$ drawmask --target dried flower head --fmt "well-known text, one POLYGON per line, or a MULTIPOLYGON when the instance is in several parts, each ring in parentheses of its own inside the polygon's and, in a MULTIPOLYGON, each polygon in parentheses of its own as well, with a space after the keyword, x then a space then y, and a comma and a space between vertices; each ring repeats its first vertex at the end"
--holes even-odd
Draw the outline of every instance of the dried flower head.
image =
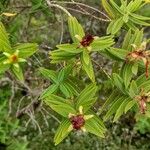
POLYGON ((145 72, 147 79, 149 75, 148 69, 150 62, 150 51, 144 49, 146 49, 146 42, 143 42, 138 48, 136 45, 132 44, 132 45, 134 48, 135 49, 131 52, 129 52, 126 58, 127 62, 129 61, 129 62, 142 60, 144 62, 145 68, 145 72))
POLYGON ((140 110, 141 113, 144 114, 145 114, 145 113, 147 109, 147 102, 149 102, 150 100, 150 92, 146 93, 145 92, 142 88, 140 93, 139 96, 136 97, 140 110))
POLYGON ((84 47, 86 47, 91 46, 89 45, 93 42, 94 38, 92 35, 88 34, 89 35, 85 35, 80 42, 80 44, 84 47))

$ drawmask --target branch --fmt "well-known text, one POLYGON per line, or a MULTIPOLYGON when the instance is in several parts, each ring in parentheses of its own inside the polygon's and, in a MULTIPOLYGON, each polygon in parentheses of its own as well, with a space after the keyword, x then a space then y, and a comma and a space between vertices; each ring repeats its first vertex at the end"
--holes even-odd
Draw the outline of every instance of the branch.
POLYGON ((65 8, 57 4, 53 4, 48 0, 46 0, 48 6, 51 7, 55 7, 60 9, 65 12, 68 16, 72 16, 65 8))

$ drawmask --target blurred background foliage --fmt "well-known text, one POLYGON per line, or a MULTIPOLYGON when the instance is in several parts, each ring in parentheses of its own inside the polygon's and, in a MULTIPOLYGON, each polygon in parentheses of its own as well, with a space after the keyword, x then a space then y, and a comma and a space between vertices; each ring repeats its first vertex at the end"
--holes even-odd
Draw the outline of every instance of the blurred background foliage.
MULTIPOLYGON (((37 42, 39 45, 39 52, 29 59, 28 65, 24 66, 26 71, 24 72, 26 80, 26 85, 21 85, 18 83, 14 85, 14 81, 7 79, 11 75, 7 74, 5 77, 0 75, 0 150, 68 150, 101 150, 99 149, 106 150, 150 150, 150 119, 139 115, 135 115, 134 110, 121 118, 118 122, 114 124, 110 122, 105 125, 108 129, 105 139, 100 139, 92 135, 88 135, 87 133, 73 133, 62 143, 56 147, 54 146, 53 139, 56 128, 58 126, 60 118, 51 110, 44 106, 41 109, 41 104, 35 102, 33 109, 34 115, 30 110, 30 103, 37 99, 37 93, 40 93, 43 88, 47 87, 48 81, 43 79, 37 72, 37 68, 43 65, 48 68, 59 68, 59 66, 51 65, 48 63, 50 62, 48 54, 50 50, 55 49, 55 45, 59 43, 71 42, 67 26, 67 16, 61 11, 56 8, 48 8, 44 0, 0 0, 0 13, 4 12, 17 13, 16 17, 5 17, 1 18, 6 27, 6 28, 10 35, 11 42, 14 44, 22 42, 37 42), (27 108, 28 112, 17 115, 23 108, 27 108), (12 108, 11 115, 9 114, 10 108, 10 104, 12 108), (12 104, 9 103, 10 99, 12 99, 12 104), (16 120, 16 115, 19 116, 16 120)), ((98 65, 95 64, 96 75, 100 90, 98 106, 103 103, 105 99, 108 95, 105 91, 111 92, 111 84, 106 80, 106 76, 101 67, 107 72, 109 73, 112 67, 112 62, 96 54, 94 56, 95 60, 98 65)), ((99 20, 76 11, 76 7, 72 5, 65 5, 71 13, 76 16, 83 25, 87 33, 91 33, 100 36, 105 34, 108 23, 99 20)), ((76 2, 80 2, 98 9, 103 12, 104 11, 100 3, 100 0, 76 0, 76 2)), ((148 5, 139 12, 150 17, 150 6, 148 5)), ((123 38, 124 34, 115 38, 118 45, 119 45, 123 38)), ((145 35, 149 37, 150 35, 150 30, 145 27, 145 35)), ((92 14, 103 18, 103 16, 99 14, 92 14)), ((82 81, 88 82, 86 78, 82 81)))

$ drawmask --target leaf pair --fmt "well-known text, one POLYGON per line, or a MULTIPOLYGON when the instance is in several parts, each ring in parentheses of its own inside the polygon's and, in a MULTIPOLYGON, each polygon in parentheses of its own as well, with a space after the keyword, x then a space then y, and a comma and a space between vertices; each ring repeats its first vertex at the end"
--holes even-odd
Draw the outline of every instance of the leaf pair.
POLYGON ((42 100, 43 99, 47 97, 49 97, 50 94, 59 92, 60 91, 66 96, 64 97, 70 98, 74 96, 75 94, 77 97, 78 93, 78 88, 75 83, 74 84, 70 78, 69 80, 69 75, 73 66, 74 65, 70 65, 66 67, 65 67, 58 73, 52 70, 49 70, 44 68, 40 68, 39 70, 43 76, 51 81, 52 81, 52 85, 51 85, 45 90, 44 91, 41 96, 42 100))

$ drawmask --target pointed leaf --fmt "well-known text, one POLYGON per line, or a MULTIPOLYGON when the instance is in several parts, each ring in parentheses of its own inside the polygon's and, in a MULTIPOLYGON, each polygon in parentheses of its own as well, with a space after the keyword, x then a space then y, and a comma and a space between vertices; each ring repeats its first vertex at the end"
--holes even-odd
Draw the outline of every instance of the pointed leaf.
POLYGON ((108 111, 106 114, 103 119, 105 120, 103 121, 107 121, 117 110, 121 104, 127 97, 126 96, 122 96, 117 99, 117 100, 113 102, 108 111))
POLYGON ((115 86, 119 89, 124 93, 125 92, 124 89, 124 81, 123 80, 118 74, 114 73, 113 74, 113 79, 115 86))
POLYGON ((82 39, 85 35, 84 30, 83 29, 81 25, 81 23, 80 25, 76 18, 71 16, 71 17, 68 18, 69 31, 71 35, 71 37, 73 41, 73 42, 78 43, 79 43, 78 39, 75 38, 76 35, 79 35, 82 39))
POLYGON ((38 49, 38 45, 34 43, 21 43, 23 44, 19 44, 14 47, 13 48, 13 49, 18 50, 19 50, 19 57, 22 58, 27 58, 34 54, 37 50, 38 49))
POLYGON ((57 92, 58 86, 57 84, 54 84, 52 85, 45 90, 43 92, 40 97, 41 99, 45 99, 45 98, 50 96, 50 94, 54 93, 56 90, 57 92))
POLYGON ((125 113, 133 107, 136 103, 136 101, 134 100, 130 101, 129 101, 125 108, 124 113, 125 111, 125 113))
POLYGON ((93 102, 94 104, 96 99, 94 98, 97 91, 97 86, 95 84, 91 84, 87 86, 80 94, 76 99, 76 107, 78 110, 80 106, 83 106, 84 110, 84 112, 88 110, 93 104, 93 102))
POLYGON ((66 119, 62 121, 57 130, 55 134, 54 141, 56 146, 58 144, 67 137, 70 132, 69 130, 68 130, 71 124, 69 120, 67 119, 66 119))
POLYGON ((95 82, 95 77, 92 63, 90 59, 89 60, 89 64, 86 63, 83 57, 83 53, 81 56, 81 60, 82 66, 85 71, 89 77, 92 81, 93 82, 95 82))
POLYGON ((75 43, 71 44, 65 44, 57 45, 57 49, 58 48, 61 50, 63 50, 67 52, 72 53, 78 54, 78 53, 82 52, 83 49, 82 48, 78 48, 79 45, 75 43))
POLYGON ((137 95, 139 91, 136 83, 133 79, 130 85, 129 92, 129 96, 130 94, 131 98, 133 98, 137 95))
POLYGON ((74 114, 76 114, 76 112, 72 105, 69 103, 67 103, 67 101, 61 97, 57 96, 53 94, 50 94, 49 97, 44 99, 44 102, 55 111, 64 117, 67 117, 68 118, 69 113, 74 114))
POLYGON ((86 120, 86 121, 84 126, 87 132, 89 132, 100 137, 104 138, 104 133, 105 131, 99 122, 100 121, 96 118, 98 117, 93 116, 95 117, 90 118, 92 119, 86 120))
POLYGON ((125 99, 124 100, 117 110, 114 118, 113 122, 116 122, 124 112, 125 106, 126 108, 127 103, 128 103, 132 100, 129 98, 125 99))
POLYGON ((8 35, 3 24, 2 23, 1 21, 0 24, 0 51, 6 52, 10 52, 12 48, 11 47, 9 40, 8 35))
POLYGON ((42 66, 41 68, 39 68, 40 73, 46 78, 53 81, 53 82, 57 83, 58 82, 57 79, 57 75, 55 71, 43 68, 42 66))
POLYGON ((20 66, 18 64, 17 68, 15 65, 12 65, 11 68, 12 71, 17 78, 18 79, 21 81, 24 81, 24 78, 22 70, 20 66))

